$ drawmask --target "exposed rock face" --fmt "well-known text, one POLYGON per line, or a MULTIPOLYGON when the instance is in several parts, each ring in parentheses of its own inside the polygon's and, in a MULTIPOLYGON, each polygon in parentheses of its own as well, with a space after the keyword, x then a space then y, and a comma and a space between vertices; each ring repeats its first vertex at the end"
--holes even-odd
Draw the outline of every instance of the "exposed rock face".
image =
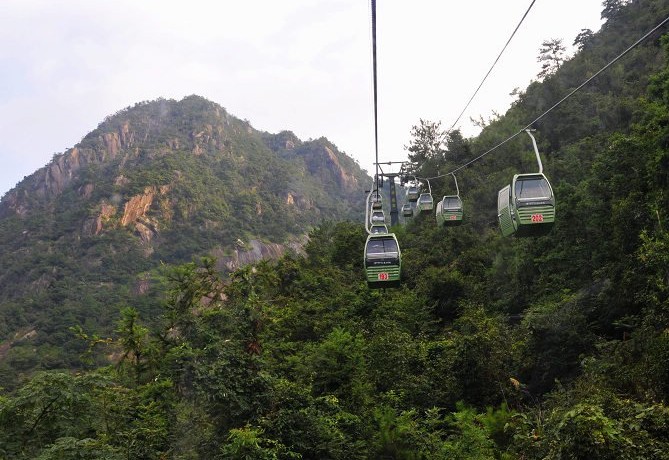
MULTIPOLYGON (((165 208, 169 211, 169 202, 164 197, 171 189, 168 185, 157 187, 150 186, 145 188, 144 193, 134 196, 125 203, 122 216, 118 222, 122 227, 132 225, 143 242, 148 243, 158 233, 159 225, 157 219, 147 215, 153 203, 156 196, 160 196, 164 198, 158 203, 164 218, 169 220, 170 216, 169 212, 165 212, 165 208)), ((105 224, 111 220, 117 213, 117 206, 103 201, 100 205, 99 211, 97 215, 84 221, 82 231, 83 235, 92 236, 98 235, 103 231, 105 224)))
POLYGON ((54 159, 50 165, 45 169, 38 171, 36 179, 33 183, 33 187, 35 194, 41 197, 60 194, 73 178, 75 173, 90 160, 87 155, 82 155, 78 148, 73 148, 68 152, 54 159))
POLYGON ((115 178, 114 185, 119 186, 124 186, 128 184, 129 182, 129 180, 126 177, 122 175, 122 174, 115 178))
POLYGON ((249 264, 268 259, 277 259, 283 256, 289 248, 290 249, 300 254, 305 243, 302 241, 292 243, 285 245, 274 243, 263 243, 257 240, 251 240, 248 244, 249 248, 245 249, 237 248, 233 251, 232 255, 225 255, 222 251, 218 250, 212 251, 212 255, 218 260, 218 269, 223 269, 228 271, 232 271, 249 264))
POLYGON ((148 211, 153 201, 156 192, 156 188, 151 186, 152 187, 146 187, 144 193, 139 195, 134 196, 124 205, 124 212, 120 222, 121 226, 127 226, 129 223, 137 221, 140 217, 144 217, 148 211))
POLYGON ((101 138, 104 144, 107 155, 111 158, 116 157, 120 150, 127 147, 131 147, 134 142, 134 132, 131 131, 129 122, 126 121, 118 130, 117 132, 110 132, 102 134, 101 138))
POLYGON ((100 207, 100 212, 96 217, 89 219, 84 222, 83 229, 83 235, 97 235, 101 233, 103 229, 103 224, 116 214, 116 206, 106 203, 102 203, 100 207))
POLYGON ((301 141, 290 131, 283 131, 275 135, 269 135, 265 136, 265 141, 269 148, 276 152, 281 151, 289 151, 294 150, 297 146, 301 145, 301 141))
POLYGON ((25 192, 20 194, 17 190, 13 190, 6 194, 0 204, 0 217, 5 217, 5 216, 13 213, 23 217, 28 213, 28 207, 23 204, 21 198, 25 198, 25 192))
POLYGON ((94 189, 94 185, 90 183, 87 184, 79 188, 78 191, 81 196, 87 199, 91 197, 94 189))
POLYGON ((149 243, 152 239, 154 235, 158 233, 158 226, 157 222, 153 219, 147 219, 135 222, 135 228, 136 232, 140 235, 141 240, 145 243, 149 243))
POLYGON ((349 192, 355 190, 358 186, 358 179, 345 169, 342 166, 336 154, 330 147, 323 145, 318 145, 317 149, 312 149, 304 153, 303 157, 310 173, 320 177, 322 181, 333 180, 341 188, 349 192))
POLYGON ((13 338, 3 343, 0 343, 0 361, 4 358, 14 344, 24 341, 30 340, 34 338, 38 335, 37 330, 33 329, 28 330, 22 330, 18 331, 14 334, 13 338))
POLYGON ((135 295, 144 295, 149 291, 151 287, 151 283, 150 276, 146 274, 141 274, 143 275, 139 275, 134 288, 135 295))
MULTIPOLYGON (((121 150, 131 146, 134 141, 134 135, 128 122, 126 122, 115 132, 102 133, 98 138, 98 142, 105 148, 101 151, 88 148, 75 147, 60 155, 56 155, 50 163, 36 172, 25 180, 28 186, 20 192, 16 189, 9 192, 4 198, 0 207, 0 217, 6 215, 11 211, 22 216, 26 211, 25 200, 29 195, 44 199, 54 197, 62 193, 76 176, 77 172, 88 165, 102 163, 116 157, 121 150)), ((79 192, 85 196, 91 193, 93 189, 85 188, 79 192)))
POLYGON ((291 206, 295 206, 299 211, 311 211, 320 212, 316 207, 313 199, 307 198, 294 192, 288 192, 286 199, 286 204, 291 206))
MULTIPOLYGON (((124 206, 124 212, 119 224, 124 227, 133 224, 136 232, 144 243, 149 243, 158 232, 159 226, 157 219, 147 215, 154 201, 155 195, 165 196, 171 188, 167 185, 158 187, 152 186, 146 187, 143 194, 133 196, 124 206)), ((170 208, 165 199, 160 202, 160 208, 170 208)), ((170 215, 169 212, 165 217, 169 219, 170 215)))
POLYGON ((358 180, 341 166, 338 157, 328 146, 324 147, 327 154, 327 159, 326 164, 328 168, 335 176, 339 185, 343 188, 349 190, 353 190, 358 184, 358 180))
POLYGON ((100 163, 115 158, 121 150, 131 146, 134 141, 134 133, 130 131, 130 126, 127 121, 115 132, 102 133, 99 138, 105 149, 101 154, 91 149, 82 149, 75 147, 54 159, 50 165, 36 173, 33 182, 33 189, 38 196, 58 195, 74 178, 76 172, 88 164, 100 163))

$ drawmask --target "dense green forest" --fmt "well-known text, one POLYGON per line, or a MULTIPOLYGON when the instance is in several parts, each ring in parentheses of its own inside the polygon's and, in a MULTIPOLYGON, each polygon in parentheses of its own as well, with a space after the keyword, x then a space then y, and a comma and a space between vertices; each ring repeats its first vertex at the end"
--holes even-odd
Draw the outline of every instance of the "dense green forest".
MULTIPOLYGON (((312 231, 303 256, 292 254, 222 275, 212 258, 167 266, 160 272, 162 300, 147 317, 132 303, 121 309, 110 337, 80 325, 69 330, 82 341, 81 372, 53 371, 34 374, 13 391, 0 392, 0 458, 77 459, 325 459, 669 459, 669 166, 669 38, 656 34, 535 125, 545 169, 557 196, 557 223, 549 235, 537 238, 501 238, 496 221, 496 193, 516 173, 536 170, 528 137, 519 137, 458 174, 466 221, 460 228, 437 228, 433 215, 419 216, 395 231, 403 251, 403 285, 398 290, 369 290, 366 285, 362 263, 365 229, 361 222, 330 222, 312 231), (108 355, 115 364, 100 367, 99 355, 108 355)), ((408 155, 420 177, 452 169, 518 131, 668 15, 669 3, 657 0, 605 1, 603 15, 606 21, 600 32, 578 35, 579 54, 553 68, 521 93, 507 114, 491 121, 477 138, 465 139, 457 132, 444 133, 438 123, 423 121, 413 129, 408 155)), ((449 178, 431 184, 436 197, 454 192, 449 178)))

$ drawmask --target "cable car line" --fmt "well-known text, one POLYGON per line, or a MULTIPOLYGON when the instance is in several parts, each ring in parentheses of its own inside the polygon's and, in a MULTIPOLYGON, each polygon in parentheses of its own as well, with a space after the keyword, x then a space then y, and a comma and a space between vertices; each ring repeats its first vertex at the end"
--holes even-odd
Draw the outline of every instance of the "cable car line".
POLYGON ((447 132, 451 132, 455 126, 467 109, 471 103, 478 92, 481 88, 488 77, 504 52, 513 38, 533 6, 536 0, 532 0, 531 4, 530 4, 525 13, 502 49, 495 60, 492 65, 471 97, 465 106, 447 132))
POLYGON ((376 169, 376 179, 377 183, 374 189, 378 192, 378 174, 379 170, 378 145, 378 114, 377 91, 377 62, 376 39, 376 0, 371 0, 371 10, 372 32, 372 48, 373 82, 373 94, 374 116, 375 155, 376 169))
MULTIPOLYGON (((372 18, 373 82, 374 112, 375 153, 376 173, 374 179, 374 185, 368 196, 365 204, 366 210, 366 227, 368 234, 365 244, 363 256, 366 280, 369 288, 374 289, 383 289, 401 286, 401 251, 396 235, 388 232, 385 226, 385 217, 379 191, 379 186, 378 133, 377 75, 376 48, 376 0, 371 0, 372 18), (370 196, 378 201, 370 203, 370 196)), ((394 183, 391 183, 391 202, 393 199, 394 183)))
POLYGON ((517 132, 471 160, 452 170, 446 173, 431 177, 417 179, 432 180, 444 177, 452 173, 455 173, 474 163, 495 150, 514 139, 521 134, 530 129, 533 125, 559 106, 568 99, 583 88, 586 85, 633 49, 646 40, 646 39, 669 21, 669 16, 662 21, 626 49, 603 67, 589 78, 579 85, 551 107, 545 111, 524 127, 517 132))
POLYGON ((572 91, 550 108, 526 126, 521 132, 530 127, 559 105, 578 91, 588 83, 613 64, 634 48, 644 41, 654 32, 669 21, 669 16, 660 23, 624 51, 592 76, 572 91))

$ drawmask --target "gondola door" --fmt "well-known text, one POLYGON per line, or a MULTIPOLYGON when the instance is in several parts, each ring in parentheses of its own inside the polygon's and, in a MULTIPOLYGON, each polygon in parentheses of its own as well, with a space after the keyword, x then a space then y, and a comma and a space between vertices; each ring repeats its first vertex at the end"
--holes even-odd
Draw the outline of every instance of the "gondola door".
POLYGON ((510 194, 510 185, 507 185, 498 192, 498 216, 500 229, 503 236, 508 236, 514 233, 516 229, 513 221, 510 194))

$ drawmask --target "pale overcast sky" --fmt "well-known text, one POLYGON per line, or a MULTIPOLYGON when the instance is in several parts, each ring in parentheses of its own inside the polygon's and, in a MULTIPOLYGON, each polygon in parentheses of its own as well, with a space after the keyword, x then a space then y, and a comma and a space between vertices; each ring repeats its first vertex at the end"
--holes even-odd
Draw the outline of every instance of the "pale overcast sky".
MULTIPOLYGON (((221 105, 238 118, 248 119, 255 128, 271 132, 291 130, 303 140, 325 136, 371 172, 374 152, 372 89, 371 13, 370 0, 59 0, 0 0, 0 196, 59 153, 75 145, 105 117, 135 103, 160 97, 176 99, 195 93, 221 105)), ((405 160, 410 128, 421 118, 441 122, 445 129, 453 123, 528 7, 532 0, 377 0, 377 42, 380 160, 405 160)), ((459 126, 467 136, 477 133, 468 118, 488 117, 493 110, 504 113, 513 99, 508 95, 515 87, 525 88, 539 71, 538 51, 543 40, 560 37, 569 46, 582 28, 600 29, 601 0, 538 0, 459 126)))

